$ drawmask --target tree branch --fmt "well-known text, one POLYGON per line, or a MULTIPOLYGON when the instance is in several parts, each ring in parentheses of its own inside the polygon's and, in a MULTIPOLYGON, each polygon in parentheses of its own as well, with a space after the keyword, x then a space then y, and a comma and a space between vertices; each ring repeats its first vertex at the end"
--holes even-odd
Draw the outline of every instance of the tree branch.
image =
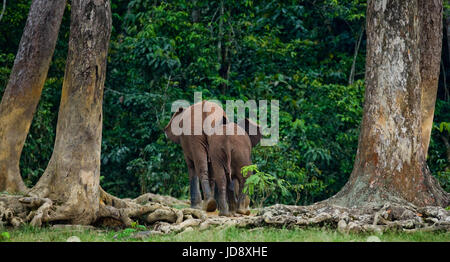
POLYGON ((5 11, 6 7, 6 0, 3 0, 3 6, 2 11, 0 15, 0 21, 1 21, 5 11))

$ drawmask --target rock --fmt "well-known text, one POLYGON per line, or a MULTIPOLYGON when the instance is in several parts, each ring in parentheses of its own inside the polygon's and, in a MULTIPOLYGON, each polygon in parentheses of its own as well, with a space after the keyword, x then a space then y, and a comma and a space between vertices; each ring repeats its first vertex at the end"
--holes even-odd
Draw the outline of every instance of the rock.
POLYGON ((345 220, 340 220, 338 223, 337 228, 338 232, 342 233, 346 233, 347 227, 347 222, 346 224, 345 220))
POLYGON ((162 233, 170 233, 173 226, 170 224, 166 222, 157 222, 156 224, 155 222, 154 230, 157 231, 161 232, 162 233))
POLYGON ((203 220, 205 220, 207 217, 205 212, 201 210, 189 208, 186 208, 182 209, 182 211, 185 216, 189 215, 192 217, 190 218, 195 218, 203 220))
POLYGON ((75 236, 73 236, 69 237, 66 241, 67 242, 81 242, 81 239, 79 237, 75 236))
POLYGON ((374 233, 380 235, 382 235, 384 231, 384 226, 374 225, 363 225, 362 227, 365 232, 374 233))
POLYGON ((199 230, 206 230, 211 224, 207 221, 203 222, 202 222, 199 227, 199 230))
POLYGON ((161 232, 150 230, 152 231, 141 231, 134 234, 129 237, 133 239, 138 239, 142 240, 148 238, 153 235, 158 235, 162 234, 161 232))
POLYGON ((191 227, 187 227, 186 230, 185 228, 183 232, 182 230, 182 233, 191 232, 195 230, 191 227))
POLYGON ((95 227, 87 225, 79 225, 61 224, 56 224, 51 227, 57 229, 74 230, 95 230, 95 227))
POLYGON ((348 229, 347 227, 348 232, 355 233, 360 233, 362 231, 362 227, 356 223, 354 222, 350 222, 348 225, 348 229))
POLYGON ((381 242, 380 238, 376 236, 369 236, 366 241, 367 242, 381 242))
POLYGON ((25 223, 22 220, 22 219, 15 217, 14 217, 10 219, 10 223, 12 224, 14 228, 18 228, 19 227, 23 224, 25 223))

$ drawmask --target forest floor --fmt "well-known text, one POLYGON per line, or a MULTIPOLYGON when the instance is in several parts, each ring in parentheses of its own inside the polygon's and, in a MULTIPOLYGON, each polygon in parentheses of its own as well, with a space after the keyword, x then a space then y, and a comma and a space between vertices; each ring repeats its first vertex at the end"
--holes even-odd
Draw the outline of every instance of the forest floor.
POLYGON ((204 213, 190 209, 188 201, 175 199, 174 197, 147 194, 135 200, 139 203, 146 202, 161 205, 171 206, 174 210, 179 210, 185 219, 178 223, 170 223, 159 221, 147 227, 134 221, 128 228, 115 228, 68 225, 45 225, 41 227, 34 227, 27 223, 14 227, 0 223, 0 242, 143 242, 320 242, 450 242, 449 217, 449 211, 436 207, 427 207, 417 210, 388 203, 375 209, 367 208, 371 212, 367 214, 361 209, 359 213, 352 209, 337 208, 332 206, 316 204, 309 206, 294 206, 276 205, 259 209, 251 209, 251 216, 219 217, 217 211, 204 213))
MULTIPOLYGON (((159 235, 140 235, 139 232, 145 232, 145 228, 130 228, 119 230, 93 229, 87 229, 83 228, 79 229, 55 228, 48 227, 38 228, 27 226, 17 229, 6 229, 0 230, 0 242, 4 241, 11 242, 65 242, 70 238, 74 236, 78 237, 80 241, 85 242, 157 242, 248 242, 347 242, 362 242, 373 241, 374 237, 370 234, 365 233, 353 234, 345 234, 325 228, 295 229, 261 228, 247 229, 233 227, 223 228, 214 228, 201 231, 197 230, 188 232, 163 234, 159 235)), ((450 242, 450 232, 417 232, 413 233, 395 232, 384 232, 386 233, 376 235, 375 239, 384 242, 450 242)))

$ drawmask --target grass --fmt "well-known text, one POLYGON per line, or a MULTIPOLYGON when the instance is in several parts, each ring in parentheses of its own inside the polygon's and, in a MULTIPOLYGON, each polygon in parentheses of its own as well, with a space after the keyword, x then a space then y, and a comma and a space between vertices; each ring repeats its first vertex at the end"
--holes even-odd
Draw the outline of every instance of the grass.
MULTIPOLYGON (((45 228, 35 228, 26 226, 19 229, 11 230, 5 229, 0 232, 0 241, 17 242, 65 242, 70 236, 77 236, 84 242, 120 242, 125 241, 130 242, 137 241, 160 242, 250 242, 355 242, 365 242, 370 234, 342 234, 333 230, 316 228, 306 229, 291 229, 259 228, 251 230, 231 227, 223 229, 214 228, 203 231, 191 231, 178 234, 156 235, 143 239, 131 239, 130 236, 139 230, 131 228, 118 231, 110 230, 76 230, 45 228), (6 234, 1 234, 3 232, 9 232, 6 234)), ((450 242, 450 232, 441 232, 437 233, 425 232, 408 233, 398 232, 389 232, 378 236, 382 242, 450 242)))

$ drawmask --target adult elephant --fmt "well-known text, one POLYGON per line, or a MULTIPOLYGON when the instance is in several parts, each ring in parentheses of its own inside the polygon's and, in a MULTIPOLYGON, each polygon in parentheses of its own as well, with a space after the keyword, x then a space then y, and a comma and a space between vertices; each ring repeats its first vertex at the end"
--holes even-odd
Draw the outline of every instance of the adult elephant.
POLYGON ((172 141, 181 145, 184 154, 184 158, 188 168, 190 187, 191 207, 200 209, 202 200, 200 192, 199 181, 203 192, 203 209, 207 211, 214 211, 217 206, 210 187, 208 172, 208 147, 211 130, 227 122, 227 117, 225 112, 218 104, 207 101, 201 101, 187 108, 180 108, 173 115, 170 121, 164 130, 167 137, 172 141))
POLYGON ((216 194, 216 199, 219 210, 219 215, 224 216, 229 216, 235 212, 247 215, 250 213, 248 209, 249 202, 247 195, 243 193, 243 190, 246 179, 241 172, 242 167, 247 166, 252 164, 251 155, 252 148, 258 144, 262 137, 261 130, 257 124, 248 119, 244 119, 236 124, 231 122, 222 126, 222 135, 215 134, 210 137, 209 150, 208 148, 211 168, 211 177, 215 184, 216 194))

